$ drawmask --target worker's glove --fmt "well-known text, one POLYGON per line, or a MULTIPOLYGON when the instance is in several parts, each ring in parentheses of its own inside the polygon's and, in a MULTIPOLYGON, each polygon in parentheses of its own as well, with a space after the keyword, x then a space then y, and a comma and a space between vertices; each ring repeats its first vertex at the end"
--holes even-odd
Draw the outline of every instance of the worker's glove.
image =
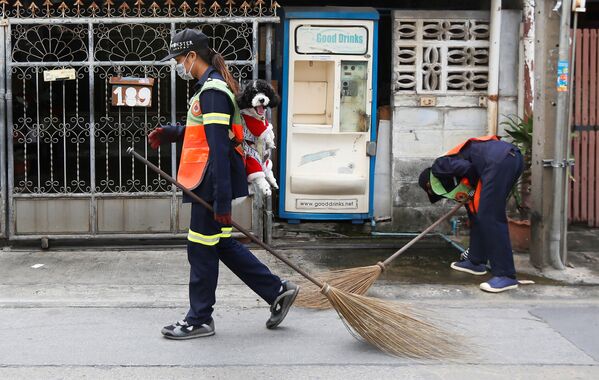
POLYGON ((464 192, 460 192, 456 194, 455 199, 458 202, 463 204, 467 203, 472 199, 469 195, 469 194, 464 192))
POLYGON ((275 140, 275 135, 274 133, 272 124, 269 124, 267 128, 262 134, 260 137, 264 142, 264 148, 268 150, 269 149, 276 149, 275 140))
POLYGON ((161 144, 176 142, 183 133, 185 127, 178 123, 174 125, 166 124, 168 125, 162 125, 151 132, 148 136, 148 140, 150 145, 153 149, 157 149, 161 144))
POLYGON ((231 226, 232 224, 232 220, 231 213, 221 214, 216 214, 215 212, 214 216, 214 220, 223 225, 227 226, 231 226))
POLYGON ((272 169, 273 165, 271 160, 267 159, 264 163, 264 171, 266 180, 270 185, 271 187, 275 189, 279 189, 276 179, 274 176, 272 169))

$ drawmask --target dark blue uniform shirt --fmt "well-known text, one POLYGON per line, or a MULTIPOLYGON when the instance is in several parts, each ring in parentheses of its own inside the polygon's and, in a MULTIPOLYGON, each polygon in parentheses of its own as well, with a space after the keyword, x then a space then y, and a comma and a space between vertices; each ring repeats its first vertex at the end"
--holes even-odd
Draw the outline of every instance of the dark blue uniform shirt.
MULTIPOLYGON (((193 191, 197 195, 206 201, 212 203, 216 214, 226 214, 231 212, 231 200, 248 195, 248 188, 244 162, 242 158, 234 149, 235 145, 231 141, 229 137, 229 128, 220 124, 205 124, 205 132, 210 150, 209 157, 203 180, 193 191)), ((234 107, 226 93, 216 90, 207 90, 200 95, 200 107, 203 114, 212 113, 222 113, 231 115, 231 122, 233 119, 234 107)), ((194 86, 194 93, 198 93, 209 78, 225 80, 211 65, 194 86)), ((177 133, 181 142, 184 135, 184 126, 171 126, 169 133, 177 133)), ((183 193, 183 203, 192 202, 191 198, 183 193)))
POLYGON ((471 141, 462 149, 458 155, 440 157, 435 160, 431 169, 433 175, 440 179, 444 186, 448 190, 453 189, 462 178, 467 178, 473 187, 488 167, 501 162, 508 154, 512 150, 517 148, 513 145, 503 141, 490 140, 482 142, 476 141, 471 141))

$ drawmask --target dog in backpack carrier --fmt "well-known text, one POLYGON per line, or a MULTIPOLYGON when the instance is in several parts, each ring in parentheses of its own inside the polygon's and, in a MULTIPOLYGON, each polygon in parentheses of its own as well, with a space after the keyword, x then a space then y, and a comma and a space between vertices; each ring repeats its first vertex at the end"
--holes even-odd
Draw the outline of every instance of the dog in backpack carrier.
POLYGON ((269 83, 261 79, 250 81, 236 97, 244 125, 244 138, 243 147, 246 157, 246 171, 248 183, 254 183, 262 193, 267 196, 272 195, 272 189, 278 189, 278 185, 272 170, 271 152, 275 147, 275 136, 272 125, 267 118, 267 108, 273 108, 279 105, 280 100, 275 91, 269 83))

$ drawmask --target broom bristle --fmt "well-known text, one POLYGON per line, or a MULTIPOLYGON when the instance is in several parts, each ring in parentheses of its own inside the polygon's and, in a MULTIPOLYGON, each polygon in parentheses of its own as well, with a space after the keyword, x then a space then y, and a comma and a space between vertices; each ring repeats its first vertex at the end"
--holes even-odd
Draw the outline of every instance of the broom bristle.
POLYGON ((446 359, 457 358, 463 355, 463 351, 460 347, 463 340, 456 335, 448 332, 425 320, 424 316, 410 311, 406 306, 396 303, 344 292, 329 285, 325 284, 322 290, 347 327, 352 333, 356 333, 366 341, 383 351, 394 356, 407 357, 417 359, 446 359))
MULTIPOLYGON (((325 272, 316 275, 315 277, 322 282, 334 287, 345 292, 362 295, 365 294, 372 285, 379 277, 382 272, 382 268, 379 264, 370 266, 354 268, 325 272)), ((296 306, 315 309, 327 309, 332 306, 325 296, 321 293, 321 289, 309 281, 302 279, 298 281, 302 290, 298 295, 294 305, 296 306)))

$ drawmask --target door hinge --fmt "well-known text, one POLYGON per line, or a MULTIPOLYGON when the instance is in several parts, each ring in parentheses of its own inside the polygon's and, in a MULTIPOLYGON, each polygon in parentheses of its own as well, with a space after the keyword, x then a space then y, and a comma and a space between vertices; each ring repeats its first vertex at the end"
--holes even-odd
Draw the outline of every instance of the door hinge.
POLYGON ((368 141, 366 144, 366 152, 367 156, 371 157, 376 156, 377 143, 374 141, 368 141))

